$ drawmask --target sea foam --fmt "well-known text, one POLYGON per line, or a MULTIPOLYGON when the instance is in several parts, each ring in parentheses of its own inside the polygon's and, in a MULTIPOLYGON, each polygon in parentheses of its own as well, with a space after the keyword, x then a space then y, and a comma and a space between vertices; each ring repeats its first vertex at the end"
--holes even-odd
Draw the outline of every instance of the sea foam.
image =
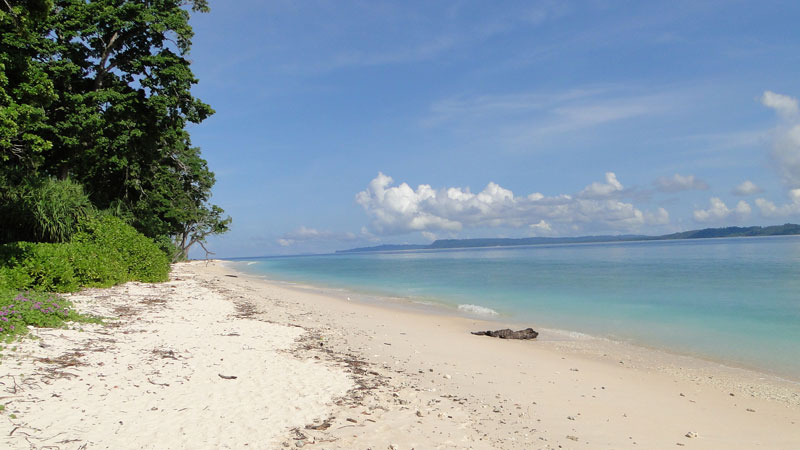
POLYGON ((458 310, 469 313, 474 314, 488 316, 497 316, 498 312, 490 308, 485 307, 477 305, 469 304, 461 304, 458 306, 458 310))

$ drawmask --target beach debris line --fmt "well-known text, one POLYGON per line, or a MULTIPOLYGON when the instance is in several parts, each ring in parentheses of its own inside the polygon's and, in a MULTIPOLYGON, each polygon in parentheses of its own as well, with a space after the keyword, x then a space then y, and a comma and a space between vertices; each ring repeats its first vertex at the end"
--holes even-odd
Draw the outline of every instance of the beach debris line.
POLYGON ((479 331, 471 332, 471 334, 475 335, 495 337, 502 339, 534 339, 540 334, 531 328, 515 331, 507 328, 493 331, 479 331))

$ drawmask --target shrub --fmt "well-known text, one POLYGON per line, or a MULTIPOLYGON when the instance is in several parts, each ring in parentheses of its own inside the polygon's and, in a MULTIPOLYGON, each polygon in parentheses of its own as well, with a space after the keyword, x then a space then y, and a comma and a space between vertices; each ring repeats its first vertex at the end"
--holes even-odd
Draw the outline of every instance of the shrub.
POLYGON ((4 256, 5 267, 1 269, 7 289, 16 290, 30 290, 60 292, 69 292, 76 291, 80 286, 80 281, 76 278, 72 262, 72 246, 67 244, 19 242, 5 245, 0 253, 4 256))
POLYGON ((53 178, 37 178, 18 186, 8 187, 5 193, 0 196, 2 203, 0 207, 0 227, 4 229, 0 236, 4 242, 15 241, 68 242, 76 231, 80 222, 94 213, 94 209, 81 184, 68 179, 60 180, 53 178))
POLYGON ((170 266, 167 256, 154 242, 137 231, 121 219, 113 216, 106 215, 85 220, 81 224, 81 231, 76 235, 72 243, 87 245, 89 250, 93 247, 97 259, 114 258, 115 253, 121 266, 117 269, 127 273, 126 280, 135 280, 145 282, 159 282, 167 280, 170 266))
POLYGON ((37 230, 42 240, 52 242, 67 242, 77 230, 78 225, 80 221, 90 216, 94 209, 88 197, 84 192, 82 185, 68 179, 64 180, 59 180, 48 178, 33 190, 28 205, 33 214, 37 230))
POLYGON ((5 340, 15 335, 21 335, 27 333, 29 325, 37 327, 58 327, 63 325, 65 321, 86 322, 99 322, 98 319, 79 314, 73 310, 71 302, 55 295, 29 292, 15 294, 0 291, 0 339, 5 340))
POLYGON ((111 250, 94 244, 73 242, 71 246, 71 263, 77 278, 82 286, 89 287, 108 287, 128 281, 137 279, 130 276, 124 262, 118 253, 111 250))
POLYGON ((75 234, 72 242, 61 244, 19 242, 0 246, 0 288, 16 291, 72 292, 84 287, 106 287, 128 281, 159 282, 168 280, 169 266, 168 258, 155 243, 118 218, 111 216, 84 219, 80 225, 81 231, 75 234))

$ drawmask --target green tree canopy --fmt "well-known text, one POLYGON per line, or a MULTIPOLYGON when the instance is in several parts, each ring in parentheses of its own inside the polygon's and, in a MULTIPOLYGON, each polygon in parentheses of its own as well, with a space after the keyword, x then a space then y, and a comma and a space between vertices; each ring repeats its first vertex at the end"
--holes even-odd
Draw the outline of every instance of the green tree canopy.
POLYGON ((46 29, 44 24, 53 4, 47 1, 22 1, 11 3, 3 0, 6 8, 0 15, 0 165, 0 177, 8 177, 14 172, 30 171, 42 164, 42 154, 51 148, 52 144, 45 136, 49 130, 46 111, 57 97, 52 83, 46 71, 46 64, 39 58, 48 44, 43 37, 46 29))
POLYGON ((189 24, 190 11, 206 12, 208 7, 206 0, 0 0, 0 63, 3 69, 0 79, 0 165, 0 183, 10 189, 32 176, 47 176, 81 182, 96 208, 113 208, 127 215, 141 232, 156 239, 171 238, 174 243, 187 245, 204 239, 209 229, 213 233, 226 231, 230 221, 209 200, 214 178, 197 148, 193 147, 186 126, 191 123, 199 123, 214 113, 211 107, 193 96, 190 89, 197 83, 187 58, 194 32, 189 24), (187 228, 195 231, 185 236, 187 228))

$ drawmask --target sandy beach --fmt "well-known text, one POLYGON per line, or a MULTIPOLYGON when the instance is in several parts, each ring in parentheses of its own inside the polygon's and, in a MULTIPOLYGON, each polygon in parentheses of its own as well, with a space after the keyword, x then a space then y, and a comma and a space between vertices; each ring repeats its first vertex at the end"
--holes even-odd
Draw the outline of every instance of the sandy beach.
POLYGON ((327 449, 618 449, 622 448, 767 449, 800 449, 800 384, 773 376, 605 340, 568 338, 544 330, 535 341, 510 341, 471 335, 470 331, 529 325, 486 321, 410 307, 351 301, 313 289, 270 282, 236 272, 221 261, 175 264, 170 283, 152 285, 132 283, 105 290, 89 290, 69 296, 79 310, 111 318, 104 326, 85 324, 68 329, 35 329, 32 336, 4 350, 0 370, 0 404, 6 405, 0 420, 0 444, 3 448, 118 449, 312 448, 327 449))

